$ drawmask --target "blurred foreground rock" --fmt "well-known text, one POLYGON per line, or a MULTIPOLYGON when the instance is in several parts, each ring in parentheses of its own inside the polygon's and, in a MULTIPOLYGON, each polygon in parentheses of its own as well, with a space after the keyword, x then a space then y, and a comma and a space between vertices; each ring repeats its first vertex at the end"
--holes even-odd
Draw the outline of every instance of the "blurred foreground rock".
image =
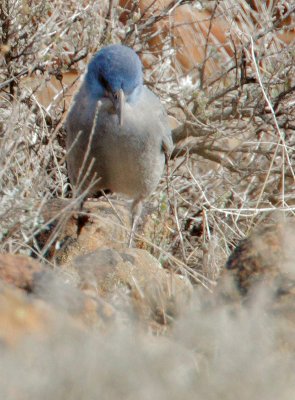
POLYGON ((256 228, 250 236, 240 242, 228 259, 219 284, 218 290, 222 297, 236 304, 240 302, 248 307, 258 307, 273 318, 278 329, 278 337, 280 345, 284 347, 295 349, 294 331, 295 327, 295 254, 294 250, 295 232, 295 224, 293 220, 256 228))
POLYGON ((109 248, 103 248, 93 252, 76 258, 65 268, 73 268, 79 275, 79 285, 81 289, 89 293, 97 293, 111 303, 115 303, 118 309, 122 310, 127 307, 134 317, 142 321, 152 328, 162 325, 167 326, 187 305, 192 292, 191 284, 180 276, 163 269, 158 261, 145 250, 135 249, 125 249, 117 250, 109 248), (126 294, 130 302, 126 305, 126 294), (125 296, 125 302, 121 302, 125 296))
POLYGON ((13 345, 21 338, 23 339, 27 334, 43 336, 46 332, 48 334, 52 325, 53 315, 52 310, 43 303, 31 301, 22 291, 13 287, 0 282, 0 339, 2 343, 13 345))
POLYGON ((238 289, 242 295, 246 295, 258 285, 263 284, 271 288, 277 288, 277 295, 285 294, 292 291, 295 281, 295 254, 294 250, 295 230, 295 224, 291 221, 287 223, 279 223, 261 227, 257 229, 247 238, 241 241, 231 254, 226 264, 225 274, 233 277, 238 289))
POLYGON ((0 277, 1 281, 5 282, 12 285, 25 290, 31 293, 33 286, 34 276, 35 276, 42 271, 42 267, 38 262, 31 258, 25 256, 8 254, 0 254, 0 277))
MULTIPOLYGON (((2 350, 0 368, 0 397, 7 400, 26 399, 116 399, 130 396, 165 399, 192 399, 196 394, 205 399, 215 399, 231 397, 236 398, 242 393, 242 399, 291 399, 294 392, 293 378, 295 345, 294 334, 294 293, 291 286, 294 263, 293 247, 294 227, 278 224, 255 232, 239 244, 230 258, 216 291, 212 293, 200 287, 193 289, 185 279, 162 268, 159 262, 146 251, 138 249, 128 249, 115 241, 113 247, 104 245, 86 253, 87 243, 86 239, 79 257, 67 252, 66 263, 44 265, 29 257, 6 254, 0 255, 0 337, 2 350), (224 289, 233 288, 237 297, 228 300, 224 289), (226 285, 227 278, 232 278, 233 286, 226 285), (281 397, 284 387, 287 394, 281 397)), ((91 243, 95 243, 95 222, 88 222, 89 230, 93 236, 91 243)), ((75 242, 80 243, 78 234, 75 242)), ((79 248, 74 246, 75 255, 79 248)))
POLYGON ((75 329, 86 329, 90 327, 96 327, 103 328, 107 322, 114 321, 115 315, 114 308, 98 296, 89 296, 78 289, 75 285, 75 278, 69 274, 58 270, 51 270, 48 266, 44 266, 29 257, 9 254, 0 254, 0 338, 5 342, 13 342, 18 338, 28 333, 35 333, 41 335, 54 331, 54 327, 62 321, 75 329))

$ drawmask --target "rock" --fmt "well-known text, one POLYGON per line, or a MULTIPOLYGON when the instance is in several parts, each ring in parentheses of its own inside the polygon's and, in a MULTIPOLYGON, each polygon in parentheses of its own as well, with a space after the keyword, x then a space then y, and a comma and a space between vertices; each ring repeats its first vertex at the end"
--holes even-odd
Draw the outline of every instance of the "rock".
POLYGON ((270 287, 276 287, 277 294, 288 292, 295 282, 293 283, 295 276, 295 256, 294 252, 295 228, 295 224, 291 222, 287 223, 280 223, 264 226, 256 230, 247 238, 241 241, 229 257, 223 274, 232 276, 241 294, 245 295, 256 286, 262 283, 270 287))
POLYGON ((35 260, 30 257, 20 255, 8 254, 0 254, 0 279, 5 282, 12 285, 30 292, 33 290, 33 283, 35 275, 41 272, 42 268, 40 264, 35 260))
POLYGON ((72 283, 77 279, 70 277, 68 273, 64 273, 58 269, 57 271, 48 270, 44 273, 39 275, 35 281, 33 295, 54 307, 55 309, 68 315, 85 325, 91 327, 95 326, 97 327, 104 328, 106 324, 113 321, 115 317, 115 312, 114 308, 99 296, 98 293, 87 293, 82 291, 72 283))
POLYGON ((259 309, 274 319, 274 325, 278 327, 279 331, 278 338, 280 347, 284 348, 295 349, 294 331, 295 325, 295 255, 294 251, 295 231, 295 223, 291 220, 286 223, 278 223, 256 229, 249 237, 243 240, 235 249, 230 256, 227 262, 219 284, 219 293, 228 298, 234 303, 240 302, 245 305, 253 306, 259 309), (232 285, 228 284, 231 279, 234 284, 232 285))
POLYGON ((43 336, 53 329, 54 313, 51 308, 42 302, 31 299, 22 291, 16 288, 7 285, 0 281, 0 339, 3 343, 12 345, 28 335, 32 335, 43 336))
MULTIPOLYGON (((19 289, 0 282, 0 340, 2 344, 9 345, 14 345, 23 340, 30 338, 34 340, 42 341, 54 336, 55 332, 60 329, 68 334, 73 335, 80 332, 91 331, 93 327, 102 329, 106 327, 105 323, 114 317, 113 309, 104 302, 94 298, 88 297, 82 294, 78 300, 71 296, 71 301, 76 301, 75 307, 67 313, 64 306, 54 304, 52 300, 38 298, 35 296, 29 296, 23 291, 19 289)), ((52 290, 51 297, 56 296, 56 293, 52 290)))
POLYGON ((29 294, 28 299, 33 302, 41 300, 44 304, 54 308, 59 313, 64 313, 66 316, 71 317, 85 325, 102 327, 107 323, 114 320, 115 312, 113 308, 96 294, 89 295, 75 287, 75 277, 69 275, 58 269, 53 270, 47 266, 42 265, 35 260, 27 256, 8 254, 0 254, 0 279, 4 282, 23 290, 29 294))
POLYGON ((75 205, 70 201, 57 199, 46 203, 46 209, 41 213, 45 229, 37 236, 38 250, 47 254, 50 260, 60 267, 52 271, 48 268, 39 273, 32 285, 32 294, 42 300, 74 318, 90 324, 102 326, 118 317, 128 320, 131 314, 137 319, 153 329, 161 329, 168 326, 188 303, 192 288, 190 283, 184 278, 163 268, 157 260, 144 250, 126 248, 130 230, 130 211, 126 206, 112 200, 113 206, 107 201, 100 199, 96 201, 87 201, 84 206, 83 213, 74 210, 75 205), (68 279, 71 283, 65 283, 68 279))
POLYGON ((121 304, 116 303, 116 299, 128 296, 132 306, 132 311, 136 317, 150 325, 157 324, 164 325, 168 325, 175 317, 186 305, 190 297, 192 286, 184 279, 178 275, 163 269, 158 261, 146 251, 138 249, 131 249, 117 250, 106 248, 75 258, 70 265, 64 268, 73 268, 78 274, 80 278, 80 282, 79 286, 84 290, 98 293, 109 302, 114 303, 116 308, 121 308, 121 304))
POLYGON ((83 211, 79 213, 73 209, 75 205, 69 200, 54 199, 46 204, 46 210, 41 212, 45 227, 37 236, 37 241, 40 249, 45 249, 49 259, 61 264, 68 263, 76 256, 93 251, 101 247, 110 246, 115 248, 127 244, 130 228, 130 212, 127 204, 112 200, 109 202, 104 199, 100 199, 97 201, 85 201, 83 211), (46 245, 50 248, 46 250, 46 245))

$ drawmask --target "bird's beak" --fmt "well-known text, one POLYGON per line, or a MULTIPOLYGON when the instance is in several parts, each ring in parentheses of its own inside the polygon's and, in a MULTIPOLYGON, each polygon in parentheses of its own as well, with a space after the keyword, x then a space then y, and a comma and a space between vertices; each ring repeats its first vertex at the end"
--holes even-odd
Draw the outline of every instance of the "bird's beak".
POLYGON ((124 117, 125 98, 124 93, 122 89, 119 90, 119 91, 114 94, 113 98, 114 106, 118 116, 119 120, 119 125, 121 126, 123 125, 124 117))

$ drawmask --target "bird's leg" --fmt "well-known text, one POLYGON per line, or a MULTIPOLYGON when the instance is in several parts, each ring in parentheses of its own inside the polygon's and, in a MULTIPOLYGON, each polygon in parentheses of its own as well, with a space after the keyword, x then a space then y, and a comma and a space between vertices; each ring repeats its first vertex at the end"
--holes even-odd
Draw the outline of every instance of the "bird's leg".
POLYGON ((117 211, 112 202, 107 195, 105 191, 101 189, 101 192, 103 196, 104 196, 108 203, 109 204, 116 215, 118 219, 123 226, 125 225, 124 222, 117 211))
POLYGON ((129 238, 128 245, 129 249, 132 245, 135 232, 142 209, 142 199, 140 198, 135 200, 134 199, 131 210, 132 212, 132 226, 129 238))

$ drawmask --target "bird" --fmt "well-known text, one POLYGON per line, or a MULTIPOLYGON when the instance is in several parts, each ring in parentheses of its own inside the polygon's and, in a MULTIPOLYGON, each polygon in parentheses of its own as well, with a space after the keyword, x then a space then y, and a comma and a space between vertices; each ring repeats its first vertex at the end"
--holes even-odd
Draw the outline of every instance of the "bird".
POLYGON ((132 48, 119 44, 113 44, 105 47, 94 54, 88 65, 80 87, 75 95, 67 116, 65 124, 66 134, 66 158, 69 177, 71 184, 78 194, 87 190, 88 197, 100 191, 109 191, 125 195, 133 200, 131 209, 132 213, 132 226, 129 241, 130 246, 134 232, 141 213, 143 201, 156 189, 162 175, 166 160, 172 152, 173 146, 172 134, 169 125, 167 113, 159 98, 148 88, 144 85, 142 64, 138 55, 132 48))

